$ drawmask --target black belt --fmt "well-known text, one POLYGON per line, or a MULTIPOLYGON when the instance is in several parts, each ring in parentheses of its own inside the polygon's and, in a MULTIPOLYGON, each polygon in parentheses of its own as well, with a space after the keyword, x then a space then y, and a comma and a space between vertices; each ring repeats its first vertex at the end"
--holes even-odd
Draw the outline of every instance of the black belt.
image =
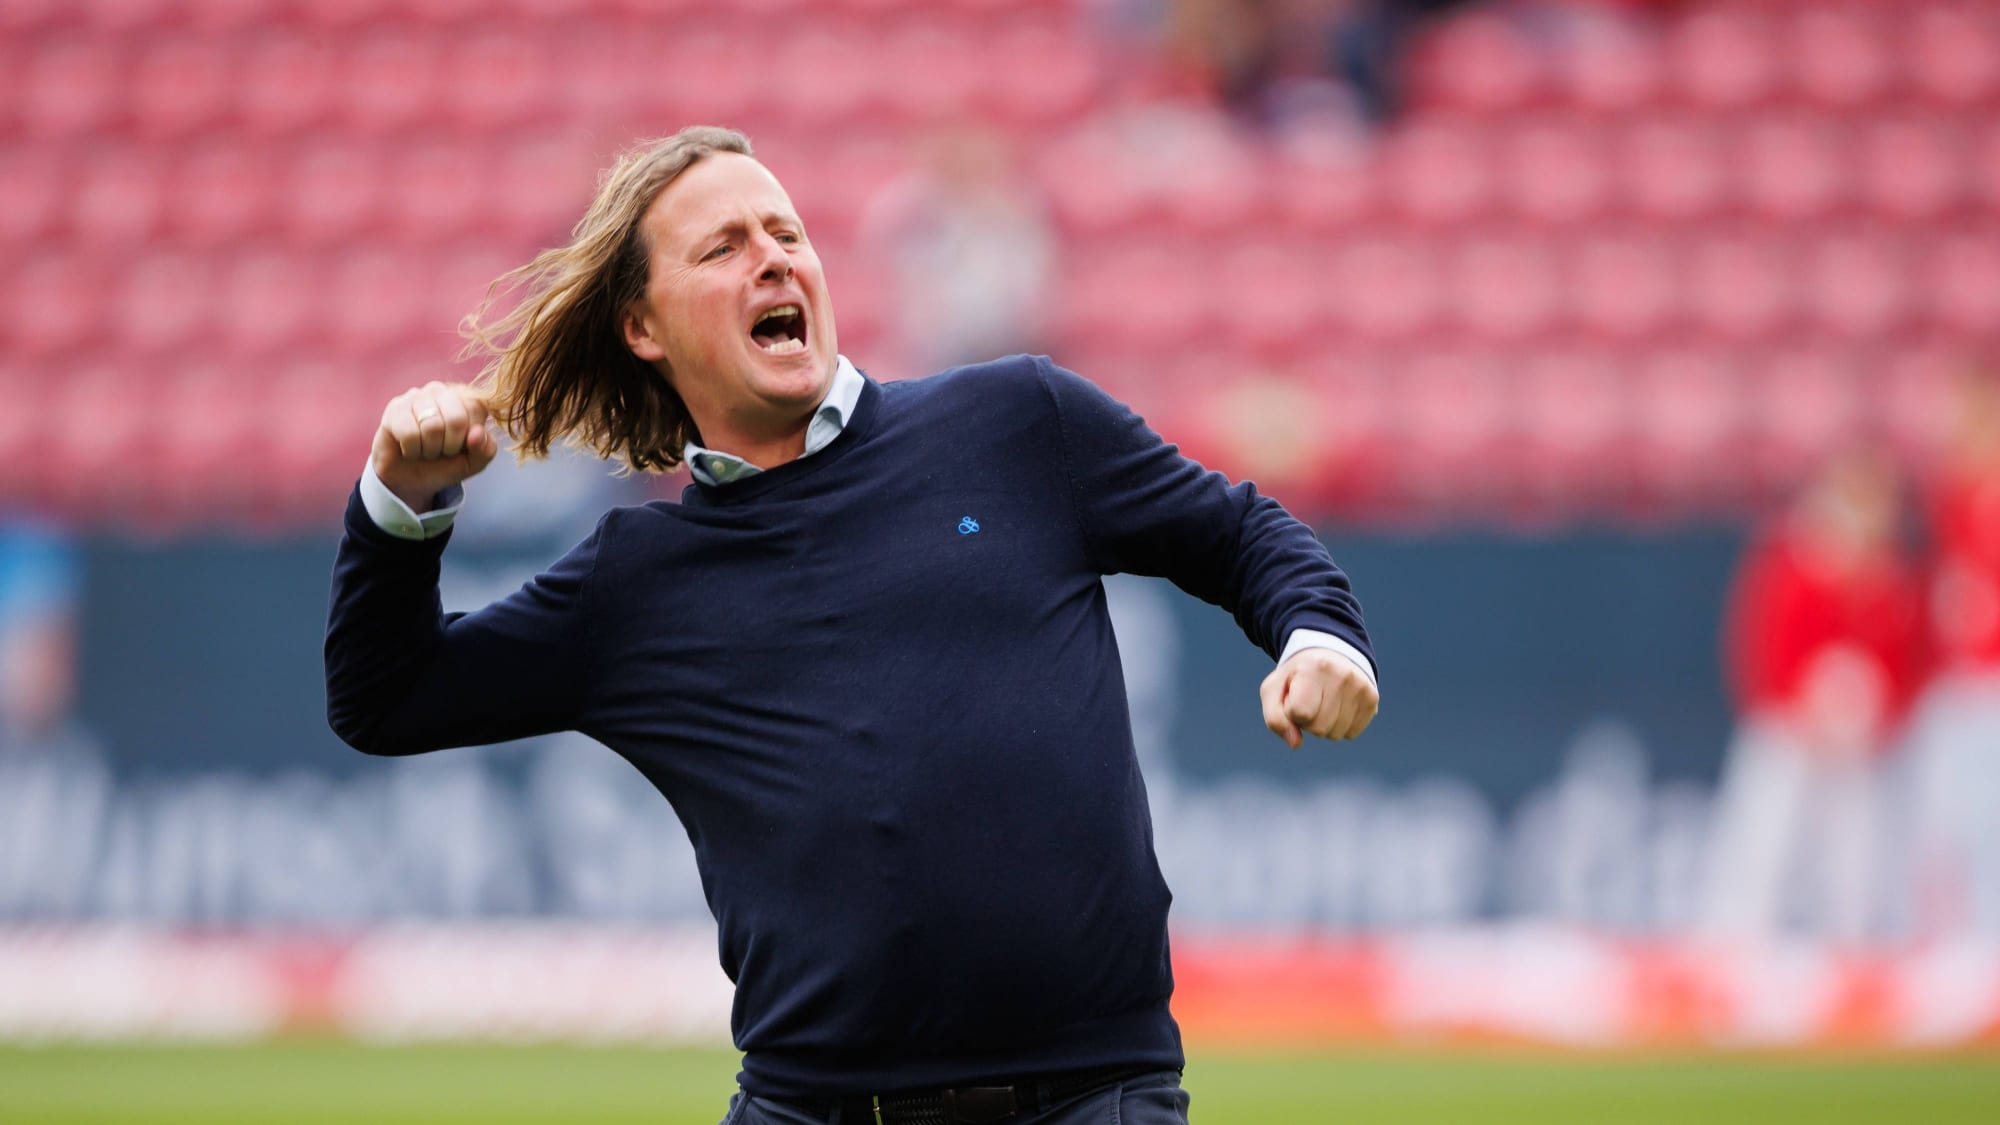
POLYGON ((1067 1072, 1020 1079, 1008 1085, 985 1085, 899 1092, 877 1095, 852 1095, 834 1099, 782 1099, 813 1114, 827 1114, 838 1107, 840 1125, 989 1125, 1053 1106, 1078 1095, 1160 1069, 1156 1068, 1125 1068, 1067 1072))

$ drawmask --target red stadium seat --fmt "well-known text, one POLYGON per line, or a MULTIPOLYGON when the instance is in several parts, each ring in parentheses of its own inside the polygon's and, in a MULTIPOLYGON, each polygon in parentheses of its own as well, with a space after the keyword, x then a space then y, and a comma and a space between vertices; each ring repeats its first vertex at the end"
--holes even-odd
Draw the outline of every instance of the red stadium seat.
MULTIPOLYGON (((289 474, 279 454, 290 441, 324 424, 310 415, 281 408, 270 396, 270 373, 263 369, 235 368, 197 358, 169 373, 159 399, 159 478, 151 491, 155 501, 172 509, 178 518, 207 527, 244 525, 263 493, 289 474), (245 472, 245 465, 269 466, 271 471, 245 472)), ((357 476, 367 447, 362 443, 354 465, 357 476)))
POLYGON ((72 238, 85 243, 127 249, 143 243, 158 231, 162 219, 167 167, 161 150, 123 146, 107 146, 92 151, 88 160, 80 166, 76 193, 70 201, 69 222, 72 238))
POLYGON ((385 17, 393 14, 401 7, 400 0, 295 0, 295 18, 315 28, 328 28, 343 32, 354 28, 381 23, 385 17))
POLYGON ((556 46, 545 39, 530 38, 514 28, 488 30, 452 39, 445 50, 440 91, 455 121, 469 132, 512 127, 545 117, 557 98, 553 58, 556 46))
POLYGON ((1632 411, 1636 426, 1634 450, 1641 488, 1654 506, 1695 509, 1740 498, 1750 483, 1742 478, 1740 462, 1746 408, 1743 377, 1727 351, 1716 348, 1678 346, 1638 355, 1631 375, 1632 411))
POLYGON ((555 83, 556 107, 567 120, 592 123, 631 112, 640 88, 654 86, 654 79, 638 65, 653 44, 652 36, 607 24, 592 23, 566 28, 553 41, 554 69, 561 80, 555 83))
MULTIPOLYGON (((528 262, 534 253, 532 244, 511 250, 488 239, 473 239, 447 247, 439 252, 426 272, 429 278, 425 306, 418 319, 416 327, 419 334, 445 339, 455 334, 462 319, 480 307, 490 286, 505 273, 528 262)), ((489 322, 513 306, 513 301, 503 299, 493 314, 483 319, 489 322)))
POLYGON ((492 19, 493 5, 490 0, 395 0, 394 14, 425 23, 439 25, 452 32, 457 32, 477 19, 492 19))
POLYGON ((1602 139, 1593 127, 1578 117, 1544 117, 1522 120, 1517 127, 1502 134, 1499 164, 1501 195, 1516 213, 1534 220, 1563 223, 1575 222, 1601 215, 1609 200, 1611 184, 1609 160, 1602 139))
POLYGON ((199 256, 169 253, 135 255, 120 262, 119 287, 114 296, 119 314, 108 323, 117 329, 128 352, 165 353, 205 338, 215 310, 213 269, 209 261, 199 256))
POLYGON ((493 180, 482 189, 491 197, 491 213, 507 232, 536 244, 552 244, 576 222, 592 197, 592 177, 598 163, 581 138, 567 139, 556 136, 510 138, 506 147, 499 152, 493 180))
POLYGON ((1268 180, 1271 205, 1287 223, 1314 231, 1343 230, 1367 226, 1385 207, 1386 187, 1376 162, 1357 160, 1310 163, 1293 160, 1275 164, 1268 180))
POLYGON ((384 173, 395 189, 387 194, 386 219, 390 229, 412 243, 443 242, 489 223, 494 214, 495 178, 491 151, 467 139, 449 135, 406 143, 395 155, 384 173))
POLYGON ((1694 10, 1670 27, 1666 44, 1673 88, 1682 98, 1697 106, 1716 108, 1738 108, 1764 100, 1773 94, 1779 82, 1779 62, 1785 50, 1767 13, 1747 5, 1705 5, 1694 10))
POLYGON ((1293 348, 1308 349, 1322 345, 1330 326, 1324 273, 1329 248, 1299 237, 1280 241, 1232 245, 1218 260, 1200 268, 1213 279, 1225 333, 1249 350, 1270 354, 1293 348))
POLYGON ((236 63, 225 42, 207 36, 176 36, 152 40, 144 46, 130 80, 133 89, 129 107, 134 124, 145 133, 163 138, 180 138, 218 125, 230 107, 230 94, 236 63))
POLYGON ((334 113, 334 95, 339 60, 332 46, 290 29, 265 29, 245 40, 237 62, 232 92, 235 118, 253 131, 268 135, 290 137, 298 131, 324 122, 334 113))
POLYGON ((1543 92, 1548 74, 1540 49, 1522 25, 1498 13, 1478 12, 1433 22, 1421 35, 1407 64, 1412 95, 1417 104, 1489 112, 1519 108, 1543 92))
POLYGON ((1683 291, 1694 324, 1708 331, 1737 340, 1761 339, 1789 325, 1797 310, 1797 264, 1791 246, 1756 229, 1736 228, 1710 231, 1690 241, 1683 291))
POLYGON ((905 119, 920 123, 949 123, 967 115, 979 93, 984 75, 983 56, 988 48, 975 31, 946 21, 907 22, 874 37, 873 51, 856 50, 860 65, 849 69, 869 70, 867 59, 880 59, 881 69, 868 74, 867 91, 905 119))
POLYGON ((1137 168, 1120 152, 1104 145, 1063 140, 1057 142, 1036 160, 1036 178, 1058 219, 1068 228, 1087 234, 1107 232, 1137 225, 1151 203, 1137 168))
POLYGON ((157 445, 162 429, 156 405, 160 389, 152 371, 134 370, 129 359, 112 354, 80 365, 67 366, 45 416, 50 438, 47 448, 54 463, 49 481, 66 510, 100 516, 135 517, 152 489, 152 467, 158 463, 157 445))
POLYGON ((97 136, 123 119, 126 105, 120 96, 128 64, 124 45, 72 35, 43 39, 27 57, 24 72, 17 80, 20 102, 17 112, 23 131, 30 137, 97 136))
POLYGON ((98 342, 113 326, 105 314, 106 270, 98 263, 66 249, 58 252, 43 252, 18 264, 3 277, 13 283, 0 313, 7 326, 0 338, 7 341, 5 350, 38 359, 65 354, 98 342))
POLYGON ((361 471, 367 451, 389 393, 357 377, 356 363, 306 358, 286 362, 267 374, 269 414, 297 422, 280 428, 273 455, 284 468, 263 482, 264 494, 255 499, 262 517, 273 522, 324 521, 337 512, 361 471))
POLYGON ((1872 103, 1890 91, 1896 79, 1892 44, 1881 12, 1872 5, 1810 5, 1797 9, 1784 33, 1787 56, 1793 66, 1793 86, 1809 100, 1839 109, 1872 103))
POLYGON ((376 28, 361 32, 339 57, 333 90, 342 118, 353 128, 371 132, 396 131, 422 124, 435 113, 439 101, 441 41, 435 36, 414 31, 376 28))
POLYGON ((1935 101, 1960 106, 1979 106, 2000 91, 2000 15, 1989 4, 1974 2, 1928 4, 1909 17, 1908 73, 1918 92, 1935 101))
POLYGON ((322 291, 327 267, 320 258, 303 252, 272 247, 258 246, 226 255, 216 286, 216 310, 220 319, 218 340, 226 351, 240 356, 292 352, 321 343, 325 339, 322 291))
POLYGON ((1491 212, 1496 191, 1493 161, 1484 137, 1489 128, 1464 120, 1433 118, 1416 120, 1389 137, 1383 157, 1387 192, 1392 204, 1417 221, 1431 223, 1463 221, 1481 217, 1491 212))
POLYGON ((1102 79, 1096 39, 1086 30, 1064 22, 1008 19, 982 46, 989 59, 984 69, 987 81, 977 97, 977 105, 1006 122, 1025 128, 1061 120, 1083 113, 1097 93, 1102 79))
POLYGON ((340 255, 327 263, 330 269, 326 300, 327 324, 334 338, 351 347, 384 348, 410 343, 421 329, 432 327, 419 323, 428 306, 429 281, 409 251, 400 245, 393 247, 370 247, 340 255))
POLYGON ((1929 312, 1936 326, 1975 339, 1991 342, 2000 331, 2000 226, 1987 222, 1960 226, 1936 237, 1923 253, 1928 275, 1924 280, 1929 312))
POLYGON ((682 121, 734 121, 783 107, 786 103, 778 88, 782 85, 769 71, 771 50, 736 27, 699 27, 690 34, 664 37, 660 44, 671 51, 650 76, 654 90, 648 101, 682 121))
POLYGON ((384 220, 387 194, 391 189, 383 174, 387 162, 383 149, 344 139, 317 141, 285 154, 281 164, 286 175, 279 192, 289 231, 299 240, 319 244, 340 242, 377 228, 384 220))
POLYGON ((834 123, 872 112, 880 112, 897 103, 900 66, 893 68, 881 60, 864 32, 841 26, 822 26, 789 36, 774 46, 775 65, 781 72, 813 75, 813 81, 782 85, 774 92, 780 100, 776 110, 786 117, 801 122, 834 123))
POLYGON ((1864 419, 1859 375, 1849 351, 1806 345, 1782 349, 1754 359, 1749 379, 1753 438, 1742 451, 1762 486, 1777 494, 1789 493, 1831 455, 1860 438, 1864 419))
MULTIPOLYGON (((26 123, 22 118, 25 80, 30 48, 25 35, 11 35, 4 32, 4 25, 0 25, 0 134, 16 136, 26 132, 26 123)), ((4 20, 4 14, 0 14, 0 20, 4 20)))
POLYGON ((1151 178, 1156 186, 1154 197, 1168 222, 1182 231, 1236 238, 1247 228, 1263 226, 1269 214, 1264 194, 1267 185, 1262 148, 1231 128, 1189 129, 1178 144, 1172 166, 1151 169, 1151 178))
POLYGON ((1446 346, 1421 348, 1412 353, 1395 377, 1393 411, 1403 422, 1395 451, 1395 476, 1410 499, 1471 513, 1510 496, 1517 486, 1518 457, 1509 457, 1516 434, 1515 402, 1517 394, 1498 355, 1480 350, 1446 346))
POLYGON ((202 33, 230 32, 269 23, 289 14, 287 0, 199 0, 194 3, 184 4, 176 14, 180 23, 202 33))
POLYGON ((1584 24, 1552 58, 1551 78, 1563 100, 1579 108, 1594 111, 1622 111, 1653 103, 1660 95, 1665 67, 1650 30, 1623 22, 1607 20, 1584 24))
POLYGON ((170 23, 180 5, 179 0, 88 0, 74 6, 81 9, 80 14, 89 28, 96 33, 127 33, 137 31, 149 31, 170 23))
POLYGON ((1894 233, 1884 229, 1838 230, 1806 246, 1801 272, 1805 298, 1815 323, 1836 335, 1880 338, 1903 328, 1912 310, 1907 258, 1903 241, 1894 233))
POLYGON ((24 505, 42 485, 50 458, 45 451, 49 438, 45 421, 49 414, 48 402, 57 381, 45 366, 31 363, 0 348, 0 392, 10 408, 0 412, 0 504, 24 505))
POLYGON ((1754 212, 1787 221, 1824 215, 1839 205, 1854 173, 1844 151, 1844 134, 1835 123, 1820 116, 1785 116, 1756 117, 1745 124, 1738 140, 1743 203, 1754 212))
POLYGON ((1560 290, 1553 250, 1546 241, 1518 235, 1474 234, 1453 241, 1449 254, 1447 308, 1463 328, 1479 337, 1518 339, 1546 330, 1559 314, 1560 290))
POLYGON ((1851 168, 1859 194, 1869 209, 1891 220, 1909 221, 1935 218, 1959 208, 1972 192, 1967 157, 1970 139, 1955 121, 1937 116, 1909 115, 1874 119, 1865 125, 1860 136, 1860 155, 1851 168))
POLYGON ((871 135, 857 132, 845 135, 841 141, 825 147, 783 146, 784 152, 796 154, 795 170, 810 167, 810 174, 798 177, 803 187, 790 189, 809 219, 823 227, 828 217, 846 218, 849 223, 889 186, 909 174, 914 150, 909 141, 895 135, 871 135))
POLYGON ((1073 264, 1065 276, 1063 296, 1057 307, 1066 339, 1105 348, 1114 340, 1156 353, 1202 337, 1211 329, 1217 311, 1209 285, 1186 264, 1200 255, 1167 242, 1109 245, 1073 264))
POLYGON ((1563 257, 1565 288, 1563 306, 1579 326, 1595 334, 1627 339, 1647 338, 1677 321, 1684 306, 1677 278, 1677 257, 1659 232, 1644 227, 1597 231, 1566 247, 1563 257))
POLYGON ((1331 458, 1324 478, 1310 494, 1316 506, 1337 511, 1379 511, 1386 507, 1392 483, 1388 476, 1398 433, 1389 381, 1391 376, 1379 356, 1344 346, 1336 351, 1317 349, 1295 367, 1325 401, 1322 439, 1331 458))
POLYGON ((59 223, 64 205, 72 190, 70 163, 60 150, 45 146, 10 146, 0 150, 0 247, 11 257, 22 247, 50 236, 59 223))
POLYGON ((172 171, 166 196, 168 225, 179 237, 202 244, 229 243, 274 229, 282 203, 278 198, 277 168, 268 147, 225 141, 206 143, 187 154, 172 171))
POLYGON ((1619 138, 1618 164, 1619 194, 1637 214, 1646 218, 1676 220, 1708 215, 1721 209, 1731 193, 1729 154, 1720 132, 1700 120, 1682 115, 1641 117, 1630 124, 1619 138))
POLYGON ((1518 412, 1522 428, 1521 471, 1524 487, 1539 505, 1573 509, 1578 506, 1600 508, 1624 498, 1632 483, 1630 373, 1619 353, 1595 349, 1555 348, 1524 355, 1517 386, 1518 412))
POLYGON ((1971 186, 1976 195, 1978 203, 1990 213, 2000 213, 2000 119, 1983 122, 1978 129, 1970 154, 1975 163, 1971 186))
POLYGON ((1958 348, 1932 344, 1914 344, 1890 349, 1869 381, 1871 409, 1895 449, 1907 463, 1923 465, 1935 460, 1946 446, 1954 407, 1954 385, 1967 360, 1958 348))
POLYGON ((41 30, 73 12, 75 5, 74 0, 12 0, 0 8, 0 38, 25 35, 30 32, 41 30))
POLYGON ((1444 297, 1436 246, 1415 237, 1363 236, 1341 243, 1334 252, 1328 273, 1331 280, 1336 313, 1350 331, 1370 339, 1399 338, 1427 331, 1440 319, 1444 297))

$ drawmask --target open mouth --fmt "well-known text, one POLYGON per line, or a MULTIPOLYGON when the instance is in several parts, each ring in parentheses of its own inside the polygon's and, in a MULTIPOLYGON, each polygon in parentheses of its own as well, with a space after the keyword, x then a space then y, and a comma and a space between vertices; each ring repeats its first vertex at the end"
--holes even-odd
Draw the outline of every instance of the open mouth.
POLYGON ((751 328, 751 337, 759 348, 770 354, 791 354, 804 351, 807 345, 807 327, 801 306, 793 303, 774 307, 761 314, 751 328))

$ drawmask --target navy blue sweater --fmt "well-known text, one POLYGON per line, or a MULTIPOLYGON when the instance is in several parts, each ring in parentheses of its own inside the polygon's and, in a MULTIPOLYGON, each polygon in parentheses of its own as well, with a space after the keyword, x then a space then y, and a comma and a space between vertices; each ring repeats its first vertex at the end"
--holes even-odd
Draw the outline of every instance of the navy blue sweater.
POLYGON ((1069 1068, 1182 1065, 1165 932, 1170 896, 1158 869, 1101 574, 1155 574, 1233 612, 1248 637, 1273 656, 1294 628, 1322 629, 1369 651, 1349 585, 1310 531, 1269 499, 1191 463, 1095 386, 1039 358, 1015 357, 911 382, 867 385, 846 431, 821 452, 723 487, 691 486, 681 502, 612 510, 583 544, 515 594, 471 615, 441 614, 436 583, 445 538, 416 543, 386 536, 352 498, 336 568, 325 652, 331 726, 349 744, 373 754, 406 754, 576 728, 628 758, 672 803, 692 840, 727 974, 737 984, 733 1023, 746 1089, 766 1097, 871 1092, 1069 1068))

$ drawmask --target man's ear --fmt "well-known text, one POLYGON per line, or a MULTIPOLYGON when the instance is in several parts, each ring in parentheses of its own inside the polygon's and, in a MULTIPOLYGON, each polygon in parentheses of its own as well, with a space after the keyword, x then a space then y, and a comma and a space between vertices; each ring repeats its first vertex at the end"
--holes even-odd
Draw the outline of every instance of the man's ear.
POLYGON ((628 347, 637 357, 648 362, 657 363, 665 359, 666 355, 662 342, 656 339, 646 322, 642 305, 636 302, 625 309, 621 317, 621 328, 628 347))

